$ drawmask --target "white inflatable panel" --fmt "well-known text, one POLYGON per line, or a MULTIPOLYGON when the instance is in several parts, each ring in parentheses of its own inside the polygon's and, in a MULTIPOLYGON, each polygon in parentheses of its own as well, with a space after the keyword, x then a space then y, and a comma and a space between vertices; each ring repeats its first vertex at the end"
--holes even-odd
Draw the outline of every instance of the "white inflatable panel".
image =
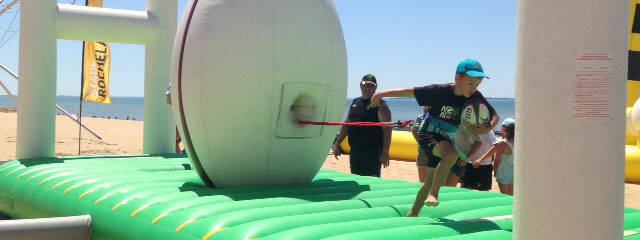
POLYGON ((298 126, 293 120, 292 108, 296 109, 306 120, 319 121, 339 121, 343 113, 346 95, 347 66, 345 45, 340 24, 332 0, 278 0, 268 1, 258 0, 212 1, 194 0, 189 3, 179 28, 174 46, 172 69, 172 84, 173 112, 189 156, 203 179, 208 185, 221 188, 247 186, 287 184, 308 182, 313 178, 322 165, 337 131, 336 127, 298 126))
POLYGON ((629 115, 630 115, 632 125, 636 128, 634 129, 640 129, 640 101, 636 101, 633 106, 631 111, 629 115))
POLYGON ((638 129, 633 121, 632 117, 633 115, 633 108, 632 111, 628 112, 626 116, 626 128, 627 132, 633 136, 638 136, 638 129))
POLYGON ((515 137, 513 239, 524 240, 557 239, 623 239, 625 162, 625 118, 629 24, 629 1, 612 1, 590 0, 577 1, 563 0, 520 0, 518 4, 518 24, 516 86, 516 120, 517 124, 515 137), (588 89, 597 85, 598 91, 588 89))

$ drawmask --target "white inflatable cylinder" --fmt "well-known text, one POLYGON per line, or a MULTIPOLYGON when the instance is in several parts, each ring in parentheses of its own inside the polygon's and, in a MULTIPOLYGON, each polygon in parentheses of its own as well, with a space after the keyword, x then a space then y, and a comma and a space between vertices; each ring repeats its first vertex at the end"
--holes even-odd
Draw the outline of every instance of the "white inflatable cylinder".
POLYGON ((175 125, 171 111, 171 107, 166 103, 166 97, 165 92, 170 81, 171 60, 172 48, 177 26, 177 0, 146 0, 148 13, 153 17, 155 34, 153 39, 147 43, 146 48, 145 80, 144 91, 145 96, 144 107, 144 120, 143 153, 153 154, 173 152, 175 148, 175 125))
POLYGON ((56 52, 55 13, 56 1, 24 1, 21 3, 20 26, 19 77, 18 94, 19 98, 17 106, 18 110, 17 138, 16 155, 18 159, 38 157, 55 157, 55 149, 56 77, 56 52))
POLYGON ((516 101, 514 239, 525 240, 532 239, 623 239, 623 211, 625 168, 625 119, 629 9, 629 1, 612 1, 590 0, 579 1, 561 0, 521 0, 518 5, 517 76, 516 101))
POLYGON ((57 4, 56 26, 58 39, 89 41, 105 41, 118 43, 135 44, 144 44, 152 40, 157 39, 154 29, 154 22, 149 19, 147 11, 138 11, 115 9, 91 7, 80 6, 64 4, 57 4))
POLYGON ((347 65, 344 38, 335 8, 332 0, 278 0, 268 1, 258 0, 214 1, 194 0, 186 8, 175 41, 172 67, 173 105, 174 114, 189 156, 203 179, 208 185, 222 188, 233 187, 302 183, 310 181, 322 166, 336 132, 337 127, 315 126, 298 126, 293 119, 294 112, 310 121, 339 121, 343 113, 346 94, 347 65))

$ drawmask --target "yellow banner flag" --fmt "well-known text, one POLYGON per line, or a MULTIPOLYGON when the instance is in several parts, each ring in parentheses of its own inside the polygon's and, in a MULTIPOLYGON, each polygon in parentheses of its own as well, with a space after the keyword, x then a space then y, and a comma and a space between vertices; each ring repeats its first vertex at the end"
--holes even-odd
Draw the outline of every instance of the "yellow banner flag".
POLYGON ((110 58, 110 49, 108 43, 102 42, 85 42, 84 59, 83 69, 84 74, 83 79, 84 79, 82 93, 82 99, 88 101, 96 102, 106 104, 110 104, 111 102, 109 95, 109 86, 110 58))
MULTIPOLYGON (((105 42, 85 42, 84 45, 83 80, 82 86, 82 100, 83 100, 105 104, 111 104, 109 93, 109 83, 110 61, 111 54, 109 44, 105 42)), ((102 7, 102 0, 87 0, 87 6, 96 7, 102 7)))
POLYGON ((102 7, 103 5, 103 0, 87 0, 87 6, 94 7, 102 7))

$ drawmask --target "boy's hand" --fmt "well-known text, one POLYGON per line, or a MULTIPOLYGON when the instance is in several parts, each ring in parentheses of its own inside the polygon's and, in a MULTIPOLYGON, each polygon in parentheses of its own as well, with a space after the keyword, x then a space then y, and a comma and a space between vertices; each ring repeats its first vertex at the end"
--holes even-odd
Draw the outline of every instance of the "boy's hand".
POLYGON ((366 108, 370 109, 373 108, 378 107, 380 106, 380 102, 381 98, 379 94, 378 93, 374 93, 372 97, 371 96, 370 105, 366 108))

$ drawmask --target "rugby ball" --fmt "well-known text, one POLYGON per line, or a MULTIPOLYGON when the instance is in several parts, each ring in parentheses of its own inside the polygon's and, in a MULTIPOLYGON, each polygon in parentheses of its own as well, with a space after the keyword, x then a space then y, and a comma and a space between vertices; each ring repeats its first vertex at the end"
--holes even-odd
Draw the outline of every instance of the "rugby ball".
POLYGON ((468 131, 466 126, 470 125, 479 124, 487 125, 491 122, 492 114, 489 108, 489 103, 480 98, 470 98, 464 105, 463 109, 461 113, 461 124, 464 129, 468 131))

